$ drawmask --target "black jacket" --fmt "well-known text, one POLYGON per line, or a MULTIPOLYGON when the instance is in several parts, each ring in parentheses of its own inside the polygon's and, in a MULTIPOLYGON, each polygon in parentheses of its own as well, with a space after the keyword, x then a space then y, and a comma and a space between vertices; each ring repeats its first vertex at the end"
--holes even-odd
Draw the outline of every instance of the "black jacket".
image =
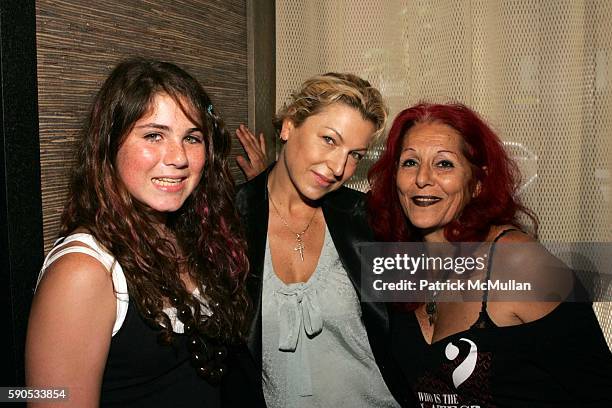
MULTIPOLYGON (((245 230, 248 247, 250 270, 247 280, 247 288, 253 303, 253 314, 247 344, 253 357, 256 373, 250 376, 261 386, 262 350, 262 321, 261 317, 262 293, 262 282, 268 223, 269 205, 267 190, 267 178, 270 168, 252 180, 240 186, 236 198, 236 206, 245 230)), ((357 243, 374 241, 373 233, 367 224, 364 194, 345 187, 341 188, 324 196, 321 201, 324 218, 341 261, 359 297, 360 297, 361 265, 357 243)), ((407 385, 402 379, 402 374, 390 355, 388 310, 386 304, 361 302, 362 317, 373 354, 384 380, 392 394, 402 406, 414 406, 407 385)))

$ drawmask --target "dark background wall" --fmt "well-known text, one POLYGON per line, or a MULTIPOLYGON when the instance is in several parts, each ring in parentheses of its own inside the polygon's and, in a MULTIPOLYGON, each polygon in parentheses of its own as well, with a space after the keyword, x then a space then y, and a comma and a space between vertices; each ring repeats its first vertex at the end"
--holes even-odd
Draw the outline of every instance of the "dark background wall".
MULTIPOLYGON (((114 65, 122 59, 134 56, 151 57, 176 63, 196 77, 210 94, 216 109, 224 119, 231 134, 240 123, 248 123, 252 128, 265 131, 268 139, 274 139, 270 121, 274 108, 274 0, 109 0, 102 2, 87 0, 0 0, 0 308, 2 315, 4 351, 0 357, 0 386, 24 384, 23 357, 27 318, 37 275, 44 256, 57 236, 76 139, 93 96, 114 65)), ((235 166, 232 170, 238 184, 244 180, 242 173, 235 166)), ((233 154, 244 154, 237 141, 233 148, 233 154)))
POLYGON ((36 74, 35 17, 34 1, 22 1, 0 0, 0 199, 0 315, 2 351, 0 358, 0 385, 13 385, 18 383, 23 371, 23 343, 35 272, 40 266, 43 251, 38 129, 36 74))
MULTIPOLYGON (((42 199, 45 253, 56 238, 68 180, 68 174, 73 158, 72 151, 81 124, 95 92, 115 64, 121 59, 132 56, 144 56, 173 62, 184 68, 198 79, 210 94, 216 109, 225 120, 229 131, 233 131, 239 124, 248 122, 247 51, 247 21, 245 0, 181 0, 165 1, 109 0, 102 2, 87 0, 38 0, 36 4, 36 24, 42 199)), ((241 174, 236 169, 235 176, 239 178, 241 174)))

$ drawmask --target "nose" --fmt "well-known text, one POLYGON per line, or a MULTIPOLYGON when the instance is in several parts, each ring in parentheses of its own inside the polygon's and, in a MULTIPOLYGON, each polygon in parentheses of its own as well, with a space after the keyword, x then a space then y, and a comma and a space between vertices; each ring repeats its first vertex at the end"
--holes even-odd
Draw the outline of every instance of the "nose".
POLYGON ((166 151, 164 157, 164 164, 169 166, 173 166, 178 168, 182 168, 187 167, 188 163, 187 154, 186 156, 185 147, 181 141, 168 141, 166 151))
POLYGON ((328 158, 327 164, 336 179, 341 179, 345 171, 348 158, 348 154, 340 150, 342 149, 337 149, 337 151, 328 158))
POLYGON ((416 184, 419 188, 423 188, 428 185, 432 185, 432 176, 430 167, 425 165, 421 165, 418 169, 416 177, 416 184))

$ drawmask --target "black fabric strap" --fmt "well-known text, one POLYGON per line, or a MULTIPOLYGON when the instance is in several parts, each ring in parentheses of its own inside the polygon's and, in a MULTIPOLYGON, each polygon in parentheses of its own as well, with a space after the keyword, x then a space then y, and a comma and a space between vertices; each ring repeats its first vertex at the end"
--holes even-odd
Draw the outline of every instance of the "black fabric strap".
MULTIPOLYGON (((483 297, 481 308, 478 319, 472 326, 478 328, 494 327, 496 326, 488 314, 487 310, 488 292, 488 285, 487 288, 484 292, 483 297)), ((498 234, 493 240, 490 247, 488 255, 488 262, 486 276, 486 281, 490 280, 493 262, 492 256, 495 244, 507 233, 513 231, 518 231, 518 228, 507 228, 498 234)))

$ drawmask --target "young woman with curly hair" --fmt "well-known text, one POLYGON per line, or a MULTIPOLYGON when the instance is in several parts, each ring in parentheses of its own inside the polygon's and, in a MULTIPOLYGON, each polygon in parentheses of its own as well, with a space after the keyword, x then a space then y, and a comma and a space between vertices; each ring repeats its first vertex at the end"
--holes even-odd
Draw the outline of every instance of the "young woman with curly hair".
POLYGON ((233 203, 234 189, 228 166, 230 138, 202 86, 191 76, 174 64, 142 59, 121 62, 108 77, 95 98, 80 141, 59 239, 43 265, 30 316, 26 352, 26 376, 29 387, 69 387, 69 406, 191 406, 214 407, 220 405, 220 383, 243 339, 248 302, 243 283, 249 266, 233 203))

